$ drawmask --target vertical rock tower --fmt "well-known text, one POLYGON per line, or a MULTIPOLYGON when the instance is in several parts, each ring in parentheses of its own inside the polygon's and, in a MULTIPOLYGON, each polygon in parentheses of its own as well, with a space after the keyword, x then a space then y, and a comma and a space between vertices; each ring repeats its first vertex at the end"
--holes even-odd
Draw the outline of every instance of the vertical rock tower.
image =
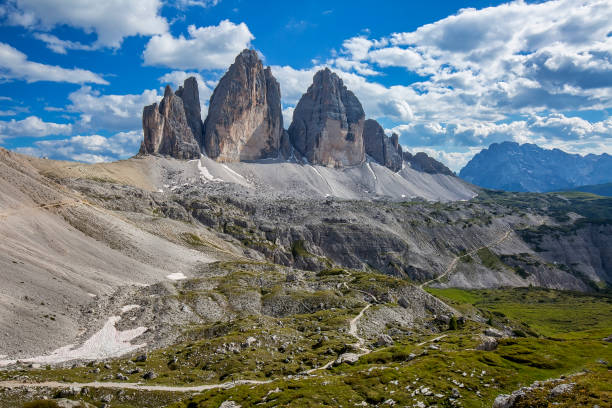
POLYGON ((288 130, 291 142, 298 153, 305 157, 311 163, 334 167, 352 166, 363 163, 365 159, 365 154, 363 134, 365 115, 362 107, 356 96, 344 86, 343 82, 336 74, 326 68, 315 74, 312 84, 300 100, 293 113, 293 120, 288 130))
POLYGON ((386 136, 382 127, 376 120, 369 119, 365 121, 364 130, 364 141, 366 153, 379 163, 396 172, 402 169, 403 157, 402 149, 399 143, 399 138, 397 134, 394 134, 390 137, 386 136))
POLYGON ((162 101, 145 107, 143 111, 143 127, 144 139, 141 145, 139 154, 155 154, 166 155, 181 159, 194 159, 199 158, 201 153, 198 141, 202 132, 194 136, 194 129, 188 119, 189 116, 197 130, 196 119, 200 119, 197 85, 194 77, 185 81, 185 86, 181 92, 182 96, 186 94, 185 90, 189 89, 190 94, 186 106, 180 96, 174 94, 170 86, 166 86, 162 101), (195 85, 195 90, 191 88, 192 78, 195 85), (195 103, 190 99, 195 95, 195 103))
POLYGON ((183 85, 176 91, 175 95, 180 97, 182 99, 186 116, 187 122, 196 140, 200 146, 202 145, 203 133, 203 123, 201 117, 201 110, 198 87, 197 81, 195 77, 190 77, 185 80, 183 85))
POLYGON ((247 49, 241 52, 217 85, 210 100, 208 114, 204 126, 204 147, 207 154, 212 158, 222 162, 250 161, 278 156, 283 132, 283 125, 279 84, 273 76, 269 67, 265 70, 255 51, 247 49))

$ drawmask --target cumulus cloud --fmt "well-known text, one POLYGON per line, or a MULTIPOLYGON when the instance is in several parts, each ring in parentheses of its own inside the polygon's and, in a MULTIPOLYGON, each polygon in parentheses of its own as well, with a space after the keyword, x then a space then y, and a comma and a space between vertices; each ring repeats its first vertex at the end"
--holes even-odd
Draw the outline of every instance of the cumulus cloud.
POLYGON ((21 153, 60 160, 72 160, 91 163, 104 162, 127 158, 132 156, 137 153, 143 136, 141 131, 131 131, 129 132, 119 132, 109 137, 105 137, 97 134, 91 135, 78 135, 70 138, 58 140, 44 140, 35 142, 33 146, 15 149, 21 153))
POLYGON ((96 33, 97 39, 94 45, 98 47, 109 47, 118 48, 125 37, 139 35, 148 36, 168 32, 168 23, 159 13, 162 6, 162 0, 103 0, 81 0, 77 1, 57 0, 8 0, 4 10, 5 18, 8 23, 36 29, 49 30, 56 26, 64 24, 82 29, 87 33, 96 33))
POLYGON ((386 38, 372 39, 360 36, 345 40, 339 56, 328 61, 363 102, 367 115, 377 118, 385 117, 397 122, 413 120, 420 122, 430 121, 449 124, 468 121, 499 122, 516 115, 532 115, 538 112, 561 112, 570 110, 605 109, 612 107, 612 29, 612 4, 607 1, 593 0, 579 3, 569 0, 558 0, 529 4, 519 1, 483 9, 462 9, 455 15, 420 27, 413 32, 395 33, 386 38), (417 82, 386 87, 365 78, 379 72, 377 68, 401 67, 422 77, 417 82))
POLYGON ((29 137, 38 138, 53 135, 67 135, 71 133, 72 129, 72 124, 63 124, 50 122, 46 122, 36 116, 30 116, 22 120, 17 120, 13 119, 9 121, 0 121, 0 139, 19 137, 29 137))
POLYGON ((223 20, 217 26, 197 27, 193 25, 188 26, 188 36, 175 37, 170 33, 165 33, 153 36, 148 42, 143 53, 144 65, 162 66, 182 70, 195 69, 199 70, 226 69, 234 60, 237 54, 246 48, 250 47, 251 42, 254 38, 245 23, 236 24, 228 20, 223 20))
POLYGON ((143 107, 156 102, 162 99, 157 90, 146 90, 139 94, 126 94, 122 95, 110 94, 103 94, 98 91, 94 90, 89 86, 84 86, 69 95, 68 98, 72 103, 66 107, 68 110, 80 114, 80 118, 77 124, 78 128, 82 130, 94 130, 103 129, 109 131, 121 131, 132 130, 141 128, 141 118, 143 107))
POLYGON ((87 70, 76 68, 70 69, 29 61, 27 55, 7 44, 0 42, 0 80, 9 80, 20 79, 29 82, 45 81, 74 83, 79 84, 87 83, 108 84, 100 75, 87 70))

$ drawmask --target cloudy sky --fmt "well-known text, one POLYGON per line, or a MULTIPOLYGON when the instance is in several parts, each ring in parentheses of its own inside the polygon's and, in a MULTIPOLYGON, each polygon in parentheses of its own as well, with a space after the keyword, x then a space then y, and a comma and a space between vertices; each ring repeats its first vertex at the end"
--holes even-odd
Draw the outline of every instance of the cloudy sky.
POLYGON ((0 146, 37 156, 93 162, 123 159, 136 153, 142 139, 141 114, 143 106, 160 100, 165 83, 175 87, 191 74, 198 77, 204 117, 210 96, 220 76, 243 48, 255 48, 280 82, 286 128, 290 122, 293 107, 311 82, 314 72, 327 65, 338 73, 361 100, 367 117, 376 119, 390 132, 398 132, 401 144, 411 151, 427 151, 457 171, 480 149, 498 141, 528 142, 582 154, 612 152, 612 2, 608 0, 410 2, 406 1, 340 1, 266 2, 239 0, 0 0, 0 146))

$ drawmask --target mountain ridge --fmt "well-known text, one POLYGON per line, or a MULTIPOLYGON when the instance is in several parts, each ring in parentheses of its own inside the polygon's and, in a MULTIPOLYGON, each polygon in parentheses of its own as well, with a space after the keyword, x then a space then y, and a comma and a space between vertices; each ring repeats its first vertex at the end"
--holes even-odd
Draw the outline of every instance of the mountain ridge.
POLYGON ((600 184, 612 181, 612 156, 605 153, 600 155, 590 154, 584 156, 568 153, 558 149, 544 149, 534 144, 521 144, 506 141, 501 143, 494 143, 474 156, 459 173, 459 177, 480 187, 503 190, 524 192, 528 191, 537 192, 568 190, 583 185, 600 184))

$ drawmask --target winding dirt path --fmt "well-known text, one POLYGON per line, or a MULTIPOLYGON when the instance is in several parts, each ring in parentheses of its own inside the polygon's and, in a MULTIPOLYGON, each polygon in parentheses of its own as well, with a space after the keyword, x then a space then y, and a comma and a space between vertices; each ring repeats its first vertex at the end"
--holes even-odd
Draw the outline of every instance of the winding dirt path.
POLYGON ((241 385, 258 385, 272 383, 275 380, 237 380, 218 384, 212 384, 196 386, 183 386, 147 385, 140 383, 104 382, 74 383, 58 382, 54 381, 26 383, 28 382, 8 381, 0 382, 0 388, 6 388, 11 389, 24 387, 39 388, 72 388, 70 387, 82 388, 86 387, 91 388, 129 389, 131 390, 154 391, 177 392, 201 392, 213 389, 229 389, 241 385))
POLYGON ((424 286, 426 286, 447 276, 454 270, 458 262, 461 258, 466 256, 470 256, 474 254, 478 251, 484 248, 493 247, 500 244, 504 241, 509 237, 512 230, 508 230, 502 237, 495 241, 486 245, 477 248, 473 250, 462 255, 456 256, 451 262, 446 269, 444 273, 428 281, 424 282, 419 285, 419 288, 423 289, 424 286))
MULTIPOLYGON (((24 387, 45 388, 69 388, 74 387, 81 388, 85 387, 94 388, 128 389, 133 390, 154 391, 177 392, 189 393, 194 392, 201 392, 214 389, 229 389, 236 386, 248 384, 257 385, 273 383, 276 379, 270 380, 237 380, 223 383, 202 385, 198 386, 180 386, 148 385, 140 383, 106 382, 73 383, 52 381, 42 382, 32 382, 6 381, 0 382, 0 388, 6 388, 11 389, 24 387)), ((369 302, 349 323, 349 334, 354 337, 358 342, 353 345, 360 350, 359 357, 371 353, 370 349, 364 347, 365 340, 357 334, 358 327, 357 324, 364 314, 366 310, 373 305, 369 302)), ((322 366, 305 371, 303 374, 309 375, 317 371, 324 370, 330 367, 336 360, 335 358, 322 366)), ((370 296, 376 301, 374 295, 367 293, 370 296)))

